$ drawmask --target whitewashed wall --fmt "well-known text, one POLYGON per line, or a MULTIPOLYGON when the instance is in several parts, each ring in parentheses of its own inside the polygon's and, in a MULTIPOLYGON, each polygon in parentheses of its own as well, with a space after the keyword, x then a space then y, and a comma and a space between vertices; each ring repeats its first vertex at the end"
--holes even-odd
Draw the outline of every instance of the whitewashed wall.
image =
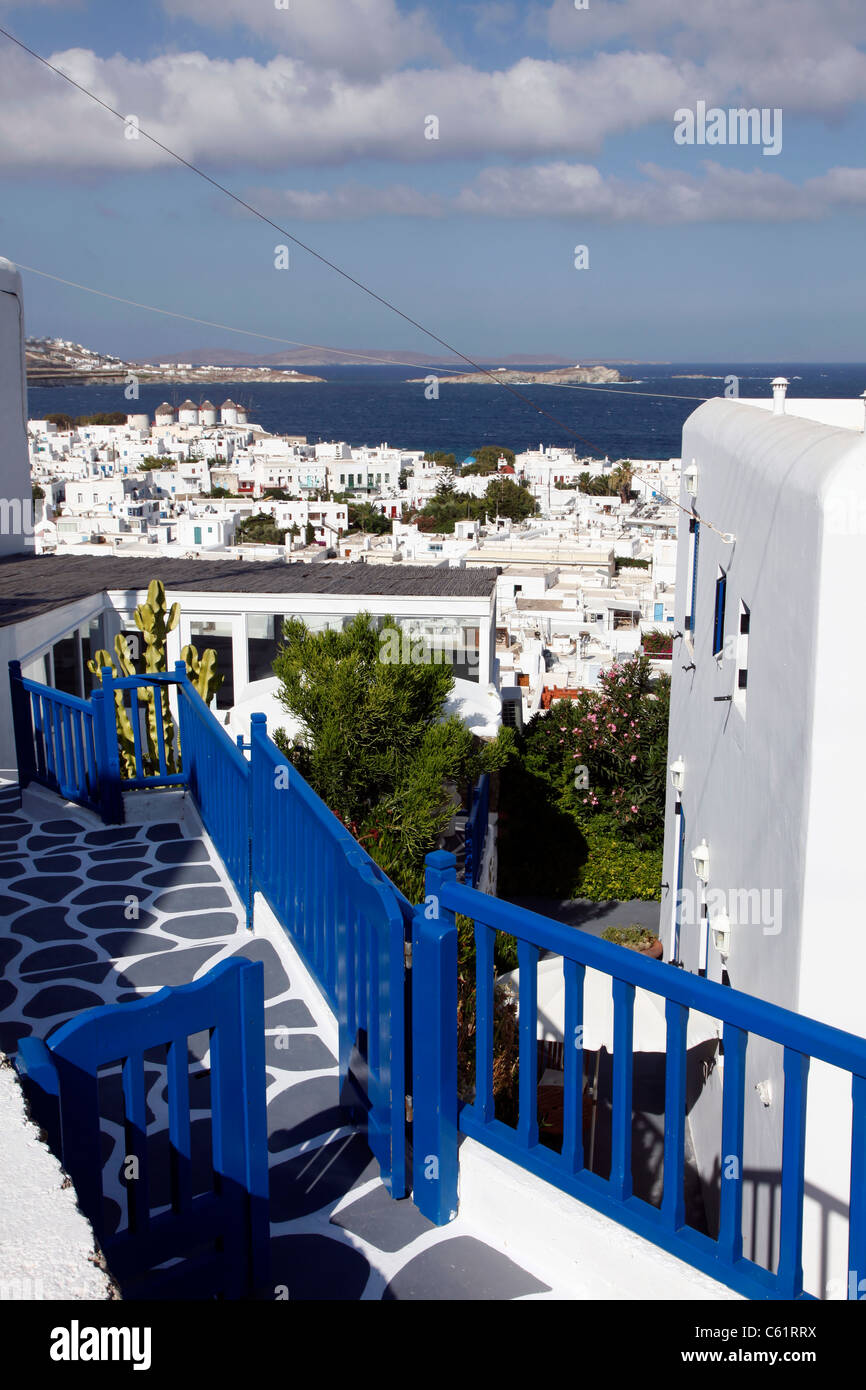
MULTIPOLYGON (((732 986, 863 1035, 866 1031, 862 983, 866 975, 866 933, 862 929, 860 828, 866 752, 861 734, 866 686, 866 649, 857 626, 857 567, 866 532, 840 537, 838 519, 866 500, 866 445, 861 435, 720 400, 702 405, 683 428, 683 463, 697 465, 696 512, 736 538, 730 545, 706 526, 701 527, 694 640, 687 634, 674 646, 670 755, 684 759, 685 860, 681 884, 693 892, 698 888, 690 852, 704 838, 710 848, 709 890, 722 890, 742 918, 746 900, 730 894, 759 889, 766 895, 754 921, 734 924, 727 963, 709 946, 708 975, 719 981, 725 963, 732 986), (737 633, 741 598, 751 609, 746 710, 717 698, 734 693, 737 663, 732 654, 713 657, 712 644, 715 585, 720 566, 728 572, 725 636, 737 633)), ((849 1089, 814 1070, 810 1088, 806 1237, 807 1288, 822 1297, 847 1266, 838 1238, 847 1191, 849 1089)), ((746 1252, 767 1259, 777 1227, 778 1183, 768 1177, 779 1170, 783 1090, 781 1050, 752 1039, 747 1056, 745 1147, 746 1252), (772 1102, 766 1107, 754 1087, 769 1080, 772 1102)), ((689 1115, 700 1165, 711 1183, 720 1157, 719 1067, 689 1115)), ((676 629, 683 631, 690 604, 689 531, 684 519, 678 549, 676 629)), ((698 969, 700 928, 694 920, 681 926, 680 956, 688 970, 698 969)), ((674 883, 675 796, 669 783, 664 882, 674 883)), ((663 899, 663 923, 670 919, 671 891, 663 899)), ((684 485, 680 501, 691 504, 684 485)))
POLYGON ((24 318, 20 275, 10 261, 0 257, 0 501, 3 505, 0 517, 0 556, 33 550, 30 471, 27 429, 27 398, 24 365, 24 318))

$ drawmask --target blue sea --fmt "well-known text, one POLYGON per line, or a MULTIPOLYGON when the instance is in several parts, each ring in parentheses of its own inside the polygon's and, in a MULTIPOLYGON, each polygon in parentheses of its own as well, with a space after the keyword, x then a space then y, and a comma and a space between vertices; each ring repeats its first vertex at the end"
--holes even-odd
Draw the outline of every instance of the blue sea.
POLYGON ((866 364, 637 364, 620 367, 634 382, 597 388, 538 386, 517 387, 532 404, 495 385, 441 385, 438 400, 426 400, 424 384, 409 384, 405 378, 435 374, 435 367, 309 367, 308 372, 326 378, 324 384, 256 384, 176 386, 142 385, 138 402, 126 402, 122 386, 30 388, 28 413, 34 419, 59 410, 74 416, 120 410, 152 413, 165 398, 176 405, 186 398, 215 400, 227 394, 247 407, 249 419, 272 433, 303 434, 312 442, 341 440, 357 446, 386 443, 403 448, 452 452, 461 460, 483 445, 506 446, 517 452, 543 444, 573 446, 578 456, 657 458, 679 457, 683 421, 704 399, 725 394, 725 378, 737 375, 742 396, 770 396, 773 376, 789 377, 789 397, 859 397, 866 387, 866 364))

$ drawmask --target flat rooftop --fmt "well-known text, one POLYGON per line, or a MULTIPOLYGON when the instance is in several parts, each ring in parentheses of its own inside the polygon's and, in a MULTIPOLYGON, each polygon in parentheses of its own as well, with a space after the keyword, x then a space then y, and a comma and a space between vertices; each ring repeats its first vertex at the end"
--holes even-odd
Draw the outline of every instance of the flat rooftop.
POLYGON ((93 594, 112 591, 145 591, 153 578, 161 579, 168 590, 213 593, 288 594, 423 597, 489 598, 496 588, 496 569, 434 568, 408 565, 380 566, 360 562, 347 564, 193 560, 148 556, 45 556, 13 556, 0 559, 0 627, 21 622, 93 594))

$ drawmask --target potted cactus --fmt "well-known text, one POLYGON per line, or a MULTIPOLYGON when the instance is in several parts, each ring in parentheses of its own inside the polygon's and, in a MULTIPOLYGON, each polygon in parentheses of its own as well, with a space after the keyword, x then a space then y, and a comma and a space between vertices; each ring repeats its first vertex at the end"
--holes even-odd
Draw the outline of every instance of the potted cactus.
POLYGON ((634 924, 625 927, 611 926, 603 930, 601 936, 603 940, 637 951, 654 959, 660 959, 663 954, 663 946, 661 940, 655 935, 651 929, 634 924))
MULTIPOLYGON (((177 749, 168 688, 164 686, 157 690, 153 687, 133 692, 133 703, 130 710, 126 708, 122 692, 115 692, 117 725, 122 777, 136 777, 135 749, 132 718, 137 716, 141 701, 146 705, 147 773, 158 772, 159 758, 156 699, 161 703, 164 750, 167 772, 172 775, 180 770, 180 750, 177 749)), ((145 670, 147 674, 167 672, 167 636, 178 626, 181 608, 175 602, 168 611, 164 584, 159 580, 152 580, 148 588, 147 601, 135 609, 134 620, 142 635, 145 649, 145 670)), ((196 648, 190 644, 181 650, 189 679, 207 704, 225 680, 216 670, 216 652, 208 648, 200 656, 196 648)), ((127 640, 123 634, 117 634, 114 645, 117 665, 107 650, 99 650, 87 665, 96 680, 101 681, 102 668, 108 666, 115 676, 135 676, 137 672, 127 640)))

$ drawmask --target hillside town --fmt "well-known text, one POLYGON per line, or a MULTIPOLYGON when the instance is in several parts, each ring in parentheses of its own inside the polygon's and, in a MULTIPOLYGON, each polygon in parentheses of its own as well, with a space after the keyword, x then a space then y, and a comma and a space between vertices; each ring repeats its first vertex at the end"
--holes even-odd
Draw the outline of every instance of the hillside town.
POLYGON ((675 597, 676 506, 669 500, 679 489, 679 460, 588 460, 560 447, 544 447, 498 458, 485 474, 436 461, 437 455, 388 445, 354 447, 344 442, 310 443, 302 435, 272 435, 249 419, 244 408, 228 398, 218 407, 207 401, 158 406, 154 417, 130 413, 121 424, 31 420, 28 425, 36 553, 315 563, 423 566, 429 568, 497 568, 496 682, 520 708, 522 722, 568 691, 597 687, 601 673, 647 644, 659 669, 669 668, 675 597), (499 514, 494 506, 438 532, 424 511, 440 496, 482 504, 495 477, 531 498, 522 519, 499 514))

